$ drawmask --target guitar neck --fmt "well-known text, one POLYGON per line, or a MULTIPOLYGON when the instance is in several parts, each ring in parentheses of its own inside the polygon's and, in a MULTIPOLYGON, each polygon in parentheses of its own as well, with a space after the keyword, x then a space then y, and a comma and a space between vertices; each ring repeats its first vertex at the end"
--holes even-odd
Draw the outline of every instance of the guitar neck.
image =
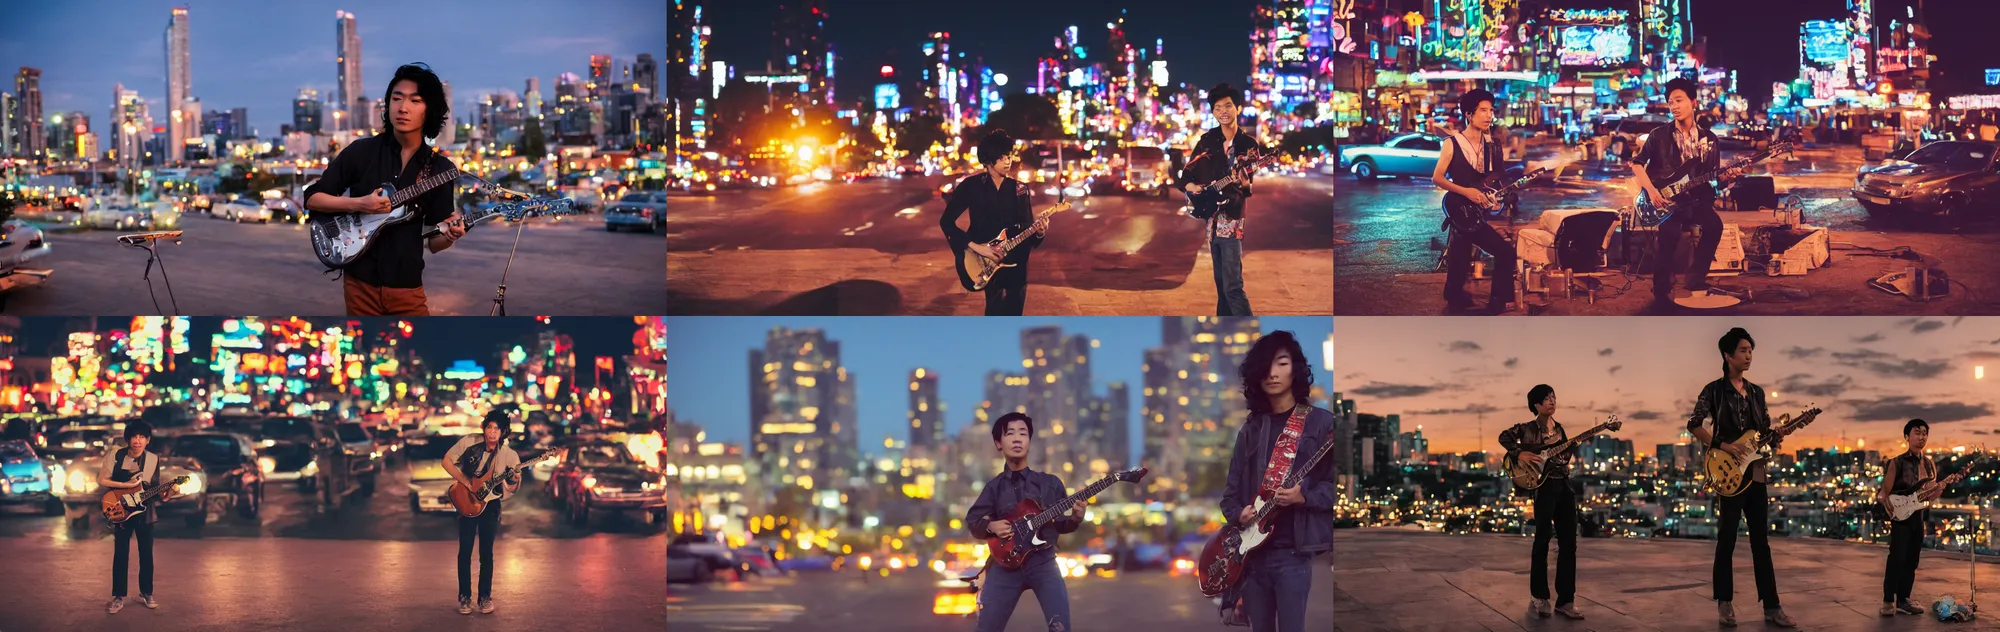
POLYGON ((1046 508, 1031 519, 1031 524, 1037 530, 1048 522, 1064 514, 1068 513, 1077 501, 1093 497, 1116 482, 1115 476, 1106 476, 1076 493, 1069 496, 1046 508))
POLYGON ((427 177, 408 188, 397 191, 390 196, 391 207, 399 206, 444 184, 455 180, 463 173, 457 169, 453 169, 427 177))
POLYGON ((1609 424, 1601 424, 1570 438, 1543 453, 1542 457, 1546 458, 1567 451, 1579 443, 1601 433, 1608 428, 1609 424))

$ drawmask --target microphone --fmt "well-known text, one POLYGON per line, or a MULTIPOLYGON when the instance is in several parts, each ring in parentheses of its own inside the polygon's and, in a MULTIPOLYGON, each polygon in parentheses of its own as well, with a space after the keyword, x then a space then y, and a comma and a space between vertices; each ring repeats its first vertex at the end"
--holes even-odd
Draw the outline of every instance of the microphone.
POLYGON ((136 246, 146 242, 164 239, 180 240, 183 231, 155 231, 117 236, 117 241, 128 246, 136 246))

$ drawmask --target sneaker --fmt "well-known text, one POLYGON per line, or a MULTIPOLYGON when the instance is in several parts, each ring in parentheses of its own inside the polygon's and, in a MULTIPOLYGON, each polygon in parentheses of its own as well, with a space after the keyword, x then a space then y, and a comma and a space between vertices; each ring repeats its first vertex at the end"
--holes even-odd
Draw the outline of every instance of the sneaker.
POLYGON ((1583 614, 1572 604, 1564 604, 1555 608, 1555 612, 1561 614, 1565 617, 1572 620, 1581 620, 1585 618, 1583 614))
POLYGON ((1718 615, 1720 624, 1726 627, 1734 627, 1738 624, 1733 611, 1733 607, 1730 601, 1718 601, 1718 615))
POLYGON ((1898 611, 1897 603, 1893 602, 1884 602, 1879 611, 1879 615, 1882 617, 1893 617, 1898 611))
POLYGON ((1551 614, 1550 604, 1548 600, 1544 599, 1532 599, 1530 610, 1542 618, 1549 618, 1551 614))
POLYGON ((159 606, 157 602, 149 594, 145 594, 140 597, 139 601, 148 609, 157 609, 159 606))
POLYGON ((1904 614, 1915 615, 1921 615, 1926 614, 1926 610, 1914 604, 1909 599, 1901 599, 1895 608, 1904 614))
POLYGON ((117 614, 123 607, 123 597, 113 597, 107 605, 106 609, 108 614, 117 614))
POLYGON ((467 596, 462 596, 458 598, 458 612, 461 614, 471 614, 472 610, 471 599, 467 596))
POLYGON ((1795 622, 1788 617, 1780 608, 1767 608, 1765 611, 1765 620, 1767 624, 1782 628, 1793 628, 1797 627, 1795 622))
POLYGON ((479 611, 482 613, 490 613, 494 612, 494 605, 490 597, 483 597, 479 599, 479 611))

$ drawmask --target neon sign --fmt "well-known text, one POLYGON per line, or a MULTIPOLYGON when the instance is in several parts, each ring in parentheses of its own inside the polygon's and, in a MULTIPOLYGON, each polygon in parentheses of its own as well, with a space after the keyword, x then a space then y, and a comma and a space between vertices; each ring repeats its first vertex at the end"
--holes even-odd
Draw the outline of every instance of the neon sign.
POLYGON ((1848 24, 1844 22, 1815 20, 1802 23, 1801 30, 1801 53, 1803 62, 1824 69, 1848 58, 1851 41, 1848 35, 1848 24))
POLYGON ((1548 12, 1548 18, 1550 22, 1567 25, 1612 25, 1625 23, 1629 18, 1629 14, 1623 10, 1600 9, 1556 9, 1548 12))
POLYGON ((1560 65, 1572 67, 1609 68, 1620 66, 1631 61, 1633 52, 1633 37, 1629 26, 1621 24, 1613 26, 1565 26, 1556 28, 1560 65))

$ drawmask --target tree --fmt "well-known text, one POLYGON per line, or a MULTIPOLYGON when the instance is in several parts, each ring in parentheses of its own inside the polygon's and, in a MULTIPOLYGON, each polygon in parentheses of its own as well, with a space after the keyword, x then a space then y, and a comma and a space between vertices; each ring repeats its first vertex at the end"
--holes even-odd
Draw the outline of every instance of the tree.
POLYGON ((528 117, 522 139, 518 144, 517 154, 525 156, 537 157, 546 155, 547 151, 538 117, 528 117))
POLYGON ((920 154, 926 151, 934 144, 948 143, 949 139, 943 131, 943 121, 941 117, 930 114, 916 114, 901 123, 897 130, 897 149, 915 154, 920 154))
POLYGON ((1042 96, 1023 93, 1017 93, 1004 96, 1001 108, 990 113, 985 126, 979 128, 978 134, 982 136, 994 129, 1006 129, 1012 137, 1019 139, 1042 140, 1061 138, 1063 134, 1060 114, 1054 103, 1042 96))

